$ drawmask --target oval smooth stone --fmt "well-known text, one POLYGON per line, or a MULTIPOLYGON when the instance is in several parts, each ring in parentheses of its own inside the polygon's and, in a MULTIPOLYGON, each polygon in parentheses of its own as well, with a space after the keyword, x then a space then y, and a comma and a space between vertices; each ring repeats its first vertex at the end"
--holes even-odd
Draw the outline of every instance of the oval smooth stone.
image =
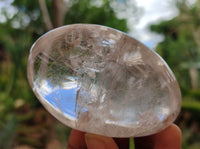
POLYGON ((120 31, 105 26, 86 24, 74 24, 55 29, 45 34, 34 43, 31 49, 28 61, 28 80, 35 94, 39 100, 48 111, 59 120, 66 125, 72 128, 91 133, 114 137, 135 137, 144 136, 156 133, 162 130, 171 124, 176 118, 179 113, 181 105, 181 93, 177 82, 171 70, 160 56, 135 39, 120 31))

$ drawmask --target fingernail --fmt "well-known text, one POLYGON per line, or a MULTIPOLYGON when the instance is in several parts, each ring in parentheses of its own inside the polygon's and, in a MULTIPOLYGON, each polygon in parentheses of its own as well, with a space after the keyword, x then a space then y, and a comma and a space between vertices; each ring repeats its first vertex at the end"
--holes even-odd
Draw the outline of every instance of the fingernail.
POLYGON ((91 134, 86 133, 85 135, 85 139, 88 149, 106 149, 106 143, 103 137, 97 135, 91 134))

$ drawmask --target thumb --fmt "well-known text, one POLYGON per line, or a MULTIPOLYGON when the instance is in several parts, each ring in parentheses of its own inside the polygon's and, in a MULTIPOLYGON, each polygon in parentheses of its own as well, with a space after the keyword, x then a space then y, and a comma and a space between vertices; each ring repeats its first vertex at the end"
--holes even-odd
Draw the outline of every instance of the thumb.
POLYGON ((85 135, 85 139, 87 146, 88 149, 118 149, 117 145, 113 139, 109 137, 101 136, 87 133, 85 135))

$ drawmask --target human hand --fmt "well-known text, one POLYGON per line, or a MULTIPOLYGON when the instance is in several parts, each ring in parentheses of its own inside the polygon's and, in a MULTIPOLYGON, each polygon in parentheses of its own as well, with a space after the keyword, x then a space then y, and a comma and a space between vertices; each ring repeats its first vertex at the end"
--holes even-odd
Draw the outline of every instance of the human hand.
MULTIPOLYGON (((86 133, 80 131, 74 130, 72 130, 70 136, 68 143, 67 149, 129 149, 129 138, 113 138, 102 136, 86 133)), ((135 149, 181 149, 181 132, 179 128, 174 124, 172 124, 164 130, 156 134, 149 136, 134 138, 135 144, 135 149)))

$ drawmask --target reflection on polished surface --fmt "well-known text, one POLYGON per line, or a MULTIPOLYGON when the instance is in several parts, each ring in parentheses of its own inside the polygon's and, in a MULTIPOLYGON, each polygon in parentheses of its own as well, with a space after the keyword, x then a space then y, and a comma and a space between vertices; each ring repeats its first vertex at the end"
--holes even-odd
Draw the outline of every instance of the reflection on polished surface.
POLYGON ((70 127, 84 131, 108 136, 117 137, 143 136, 155 133, 165 128, 173 122, 177 116, 180 110, 181 100, 181 96, 178 84, 173 74, 165 62, 153 51, 149 49, 138 41, 131 37, 119 31, 107 27, 95 25, 83 24, 75 24, 62 27, 49 32, 36 41, 31 50, 28 62, 28 78, 35 94, 40 101, 46 108, 53 115, 59 120, 70 127))

